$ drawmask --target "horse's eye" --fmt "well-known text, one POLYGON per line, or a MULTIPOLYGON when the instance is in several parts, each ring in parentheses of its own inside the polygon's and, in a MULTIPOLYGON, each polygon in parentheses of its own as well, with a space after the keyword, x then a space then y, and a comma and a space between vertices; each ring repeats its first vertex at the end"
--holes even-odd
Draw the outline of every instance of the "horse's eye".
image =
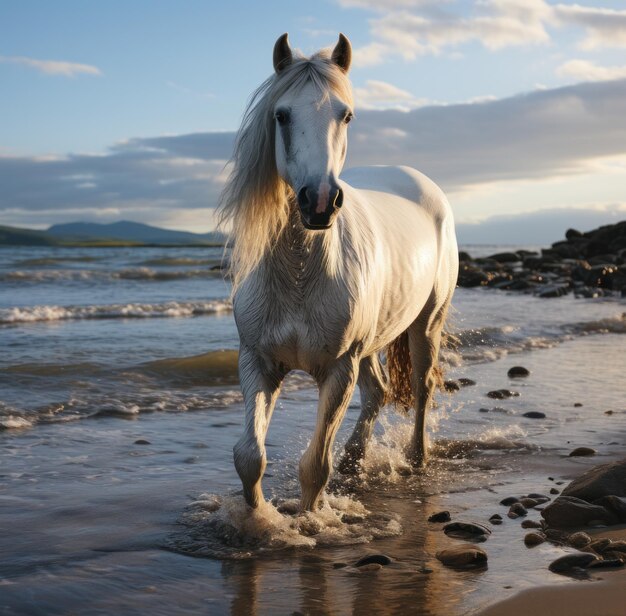
POLYGON ((288 117, 286 112, 280 110, 275 113, 275 118, 277 122, 281 125, 284 125, 287 121, 288 117))
POLYGON ((350 123, 354 116, 352 112, 348 112, 345 116, 344 118, 344 122, 347 124, 350 123))

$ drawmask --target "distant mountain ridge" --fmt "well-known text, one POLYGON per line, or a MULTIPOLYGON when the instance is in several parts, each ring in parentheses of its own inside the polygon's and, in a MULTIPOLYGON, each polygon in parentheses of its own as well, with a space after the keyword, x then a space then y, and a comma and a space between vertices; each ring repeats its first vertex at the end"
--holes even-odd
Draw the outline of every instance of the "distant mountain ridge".
POLYGON ((168 230, 146 224, 129 221, 119 221, 107 224, 80 222, 52 225, 47 231, 38 231, 13 227, 0 226, 0 245, 82 245, 95 243, 99 245, 114 244, 143 245, 223 245, 227 236, 216 231, 202 234, 189 232, 168 230))

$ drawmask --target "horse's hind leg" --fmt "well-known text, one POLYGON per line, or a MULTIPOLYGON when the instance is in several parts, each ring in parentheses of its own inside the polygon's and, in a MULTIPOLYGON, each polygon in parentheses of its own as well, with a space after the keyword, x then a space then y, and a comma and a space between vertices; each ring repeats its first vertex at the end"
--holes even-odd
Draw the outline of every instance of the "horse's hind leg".
POLYGON ((384 403, 387 387, 388 379, 382 367, 378 354, 374 354, 361 360, 359 370, 358 384, 361 398, 361 412, 353 431, 345 446, 345 452, 338 466, 339 473, 352 474, 356 472, 360 462, 363 458, 381 407, 384 403))
POLYGON ((358 359, 350 354, 346 354, 335 364, 331 370, 320 383, 320 390, 317 422, 313 437, 309 446, 301 459, 299 473, 302 493, 301 498, 301 506, 303 510, 313 510, 317 508, 320 497, 328 480, 332 466, 332 448, 335 437, 353 393, 358 375, 358 359))
POLYGON ((413 440, 410 454, 414 465, 419 467, 424 465, 427 459, 426 415, 431 405, 435 389, 441 382, 441 373, 438 360, 444 323, 451 298, 447 298, 443 305, 433 306, 434 302, 426 306, 422 313, 408 329, 409 339, 409 346, 412 368, 411 376, 412 386, 415 397, 415 407, 416 413, 413 440))
POLYGON ((239 373, 245 407, 245 425, 244 432, 234 448, 234 458, 235 466, 243 485, 244 498, 250 507, 256 507, 263 499, 261 480, 266 467, 265 438, 284 374, 269 374, 263 368, 259 359, 251 349, 242 345, 239 356, 239 373))

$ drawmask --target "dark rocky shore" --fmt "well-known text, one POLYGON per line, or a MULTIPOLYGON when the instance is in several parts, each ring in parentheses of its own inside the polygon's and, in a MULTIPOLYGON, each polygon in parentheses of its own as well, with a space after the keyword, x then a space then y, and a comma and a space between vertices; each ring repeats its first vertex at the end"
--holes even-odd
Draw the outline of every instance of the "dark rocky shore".
POLYGON ((540 253, 523 250, 499 253, 486 257, 473 259, 467 252, 459 252, 460 266, 458 285, 462 287, 475 287, 480 286, 509 291, 519 291, 545 298, 558 297, 572 293, 577 297, 626 296, 626 220, 583 233, 571 228, 565 233, 565 240, 556 242, 549 248, 542 249, 540 253))

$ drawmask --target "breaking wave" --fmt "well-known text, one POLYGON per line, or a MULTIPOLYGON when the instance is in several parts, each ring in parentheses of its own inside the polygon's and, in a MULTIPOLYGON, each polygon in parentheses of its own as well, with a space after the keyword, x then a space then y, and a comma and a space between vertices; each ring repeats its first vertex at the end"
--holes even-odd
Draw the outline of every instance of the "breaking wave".
POLYGON ((28 323, 30 322, 93 319, 140 318, 189 317, 228 312, 232 310, 231 301, 224 299, 219 300, 188 302, 169 302, 154 304, 135 303, 123 304, 77 306, 47 306, 19 307, 0 309, 0 324, 28 323))

